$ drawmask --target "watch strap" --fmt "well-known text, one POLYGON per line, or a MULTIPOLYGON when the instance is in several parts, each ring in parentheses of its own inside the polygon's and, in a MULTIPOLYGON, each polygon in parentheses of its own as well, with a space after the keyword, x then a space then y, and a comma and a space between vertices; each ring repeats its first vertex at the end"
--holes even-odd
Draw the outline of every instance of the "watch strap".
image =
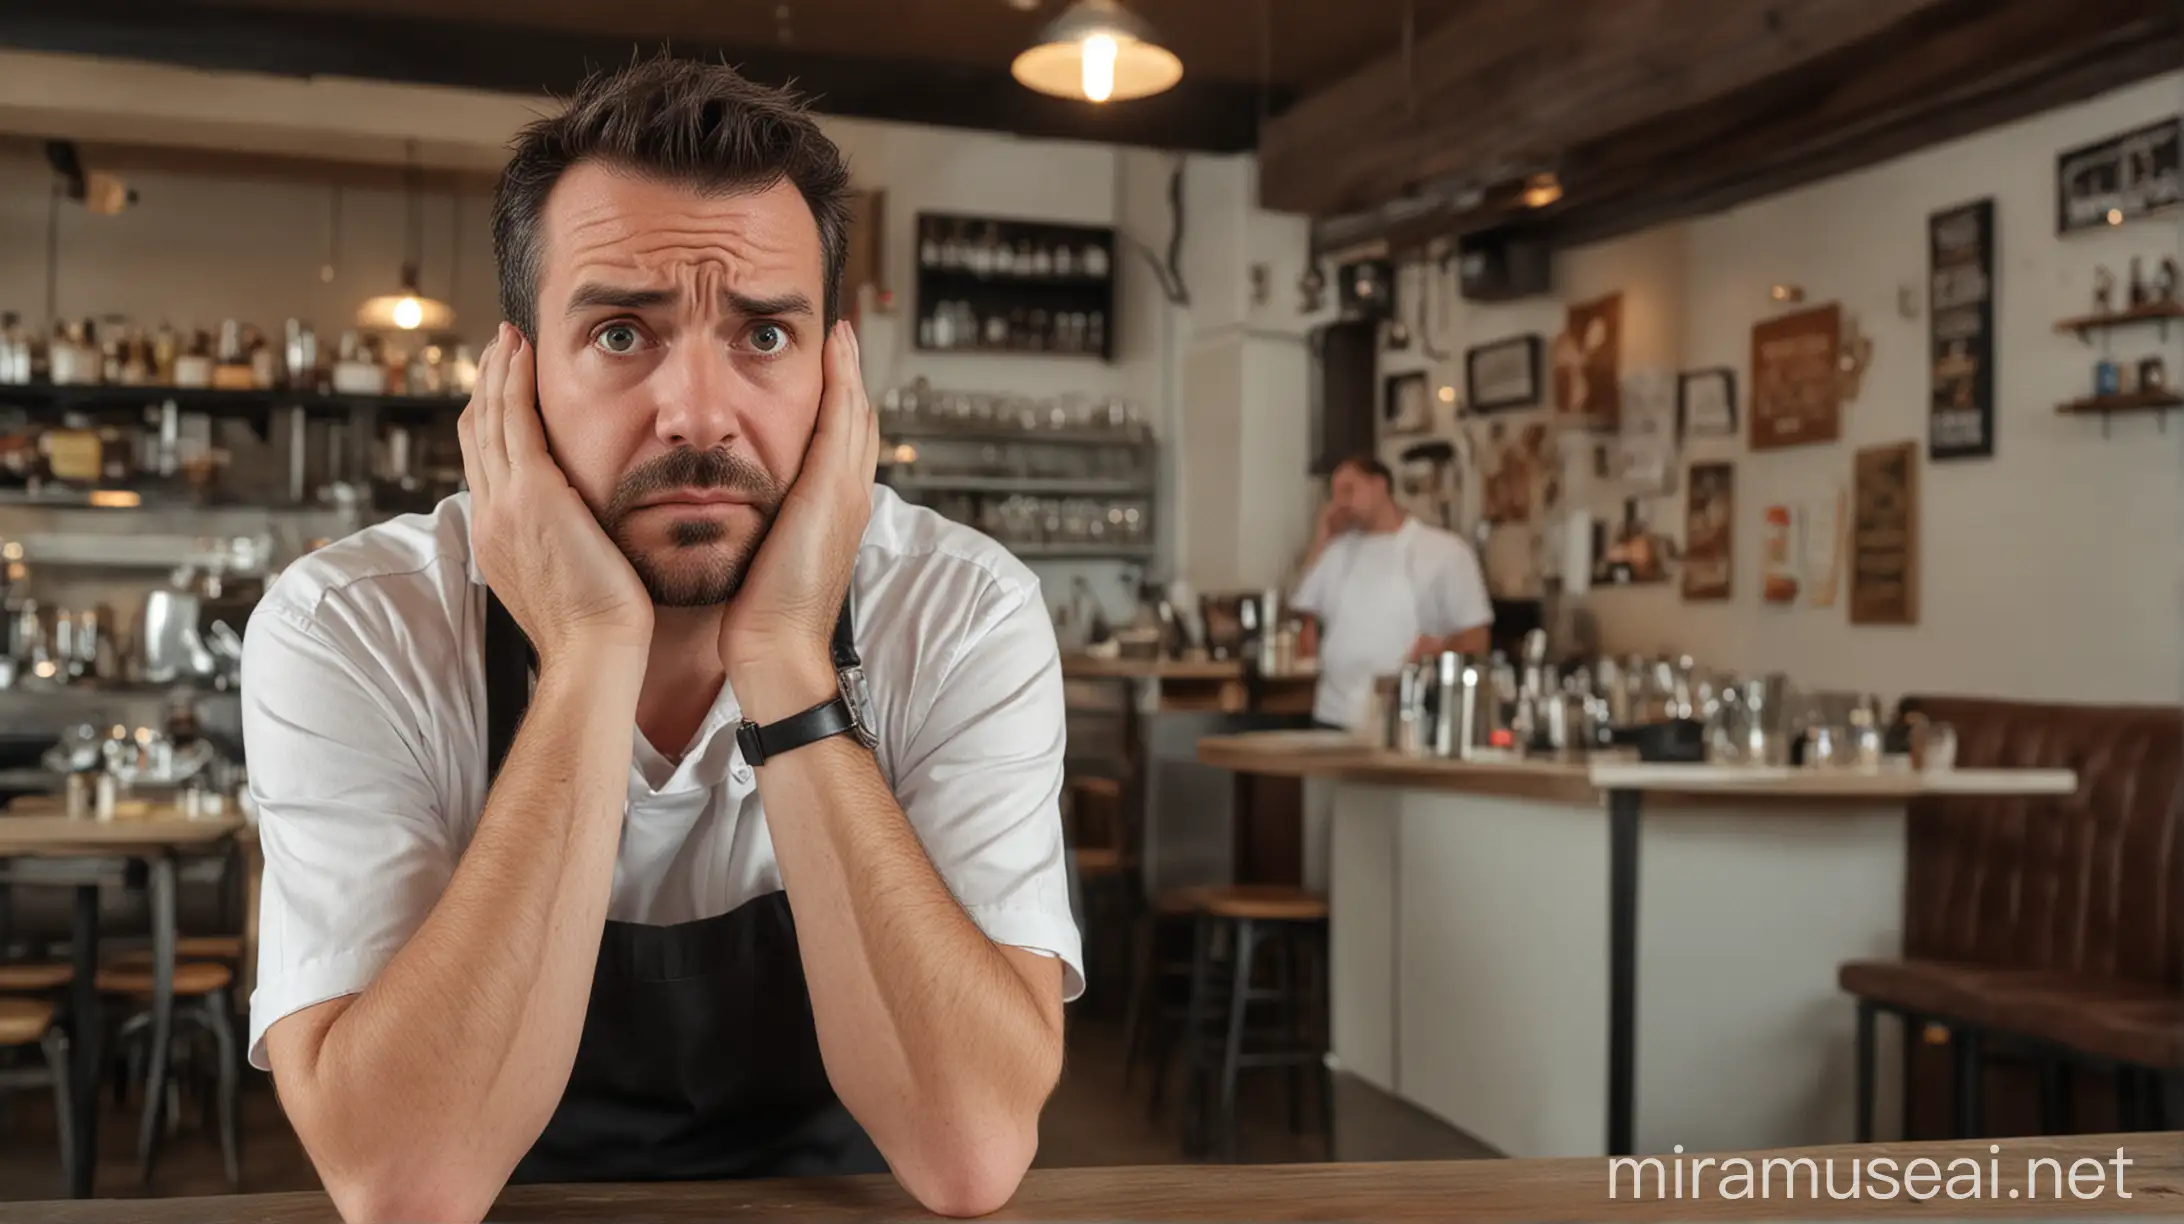
POLYGON ((855 722, 846 699, 840 694, 804 711, 764 726, 745 720, 737 730, 737 741, 746 765, 756 768, 770 758, 802 746, 854 730, 855 722))

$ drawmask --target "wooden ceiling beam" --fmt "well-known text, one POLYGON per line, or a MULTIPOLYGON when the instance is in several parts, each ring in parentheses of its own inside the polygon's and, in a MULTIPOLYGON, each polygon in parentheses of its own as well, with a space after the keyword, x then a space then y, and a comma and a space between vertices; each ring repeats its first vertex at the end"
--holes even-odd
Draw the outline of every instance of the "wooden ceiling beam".
POLYGON ((2184 63, 2184 47, 2174 9, 2166 0, 2077 0, 2067 7, 2048 0, 1998 0, 1972 23, 1933 32, 1888 54, 1853 55, 1854 64, 1789 112, 1723 103, 1713 114, 1753 116, 1739 131, 1698 116, 1678 116, 1574 154, 1566 174, 1569 205, 1553 220, 1552 232, 1562 242, 1594 241, 1664 220, 1712 212, 2097 94, 2184 63))
POLYGON ((1549 21, 1532 4, 1482 0, 1421 37, 1408 61, 1400 50, 1291 107, 1268 123, 1260 143, 1262 206, 1317 216, 1371 207, 1427 181, 1456 175, 1483 182, 1552 164, 1566 151, 1632 126, 1699 107, 1941 12, 1963 14, 1982 6, 1957 0, 1564 0, 1549 21))

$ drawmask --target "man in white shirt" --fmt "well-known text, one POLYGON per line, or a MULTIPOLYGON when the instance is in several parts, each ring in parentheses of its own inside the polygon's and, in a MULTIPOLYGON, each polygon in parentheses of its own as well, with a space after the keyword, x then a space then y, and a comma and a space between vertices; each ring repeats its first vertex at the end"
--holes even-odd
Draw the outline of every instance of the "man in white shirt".
POLYGON ((1336 467, 1293 607, 1319 620, 1319 676, 1313 718, 1322 726, 1351 730, 1364 717, 1376 677, 1447 650, 1483 655, 1489 648, 1493 610, 1475 553, 1458 535, 1417 520, 1393 499, 1391 470, 1368 454, 1347 459, 1336 467))
POLYGON ((991 540, 874 487, 879 436, 837 293, 846 248, 848 171, 799 105, 720 66, 661 58, 596 79, 518 139, 493 216, 505 316, 460 423, 468 491, 310 554, 286 571, 255 612, 245 644, 243 728, 266 865, 250 1047, 346 1219, 479 1220, 507 1181, 658 1180, 889 1171, 932 1211, 980 1215, 1011 1197, 1036 1148, 1038 1117, 1062 1064, 1062 1004, 1083 990, 1058 811, 1065 721, 1056 644, 1034 576, 991 540))

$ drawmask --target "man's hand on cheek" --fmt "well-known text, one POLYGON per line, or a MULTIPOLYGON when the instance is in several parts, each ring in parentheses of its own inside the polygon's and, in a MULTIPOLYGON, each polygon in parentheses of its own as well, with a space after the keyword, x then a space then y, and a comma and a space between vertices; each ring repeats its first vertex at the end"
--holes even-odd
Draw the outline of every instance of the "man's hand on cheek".
POLYGON ((607 535, 549 453, 537 405, 534 349, 515 328, 503 323, 485 353, 475 391, 458 424, 470 500, 472 548, 484 578, 539 651, 542 665, 597 649, 647 651, 652 629, 652 602, 631 564, 607 535))
POLYGON ((879 445, 877 421, 862 383, 857 339, 846 320, 833 327, 823 349, 824 384, 815 427, 801 468, 722 623, 721 657, 747 717, 762 723, 791 715, 827 698, 835 689, 828 645, 847 590, 856 553, 869 520, 879 445))

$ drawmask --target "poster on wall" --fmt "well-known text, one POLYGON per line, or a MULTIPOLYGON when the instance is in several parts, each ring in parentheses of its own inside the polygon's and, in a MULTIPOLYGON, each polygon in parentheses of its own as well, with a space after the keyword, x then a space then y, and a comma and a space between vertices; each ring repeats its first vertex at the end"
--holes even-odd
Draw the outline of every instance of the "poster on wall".
POLYGON ((1838 304, 1831 304, 1767 320, 1754 326, 1752 336, 1751 449, 1764 450, 1835 441, 1839 437, 1843 373, 1840 367, 1841 311, 1838 304))
POLYGON ((1389 376, 1385 379, 1382 415, 1382 435, 1387 436, 1411 435, 1427 432, 1432 426, 1431 402, 1425 371, 1413 371, 1389 376))
POLYGON ((1799 508, 1792 504, 1778 503, 1767 506, 1762 517, 1761 557, 1762 571, 1762 601, 1771 606, 1790 606, 1797 602, 1801 588, 1802 555, 1799 508))
POLYGON ((1734 496, 1734 468, 1729 462, 1692 465, 1689 477, 1682 594, 1687 601, 1728 600, 1732 592, 1734 496))
POLYGON ((1678 431, 1681 438, 1735 437, 1738 433, 1735 398, 1736 374, 1730 367, 1717 368, 1681 372, 1678 382, 1678 431))
POLYGON ((1850 602, 1850 623, 1865 625, 1911 625, 1918 621, 1918 526, 1917 469, 1919 446, 1915 441, 1859 450, 1856 457, 1852 499, 1850 602))
POLYGON ((1930 331, 1931 389, 1928 453, 1934 461, 1991 457, 1994 453, 1994 200, 1990 197, 1933 214, 1929 220, 1930 254, 1930 331))
POLYGON ((2172 118, 2060 153, 2057 166, 2057 229, 2059 234, 2117 224, 2184 203, 2184 119, 2172 118))
POLYGON ((1620 425, 1620 375, 1622 295, 1618 293, 1570 307, 1565 330, 1553 344, 1553 385, 1555 414, 1560 423, 1613 433, 1620 425))
POLYGON ((1809 503, 1802 512, 1806 568, 1805 579, 1811 607, 1832 608, 1837 602, 1847 550, 1845 525, 1848 512, 1848 494, 1839 487, 1832 494, 1809 503))
POLYGON ((1466 403, 1469 411, 1480 413, 1535 406, 1540 402, 1541 338, 1537 335, 1523 335, 1468 348, 1465 355, 1466 378, 1466 403))
POLYGON ((1622 424, 1614 456, 1614 475, 1627 495, 1645 497, 1666 496, 1675 493, 1677 473, 1677 380, 1673 373, 1640 370, 1625 377, 1622 392, 1622 424))
POLYGON ((1398 499, 1410 513, 1429 524, 1452 530, 1460 530, 1459 515, 1462 493, 1462 472, 1455 445, 1448 441, 1437 439, 1411 445, 1401 452, 1396 470, 1398 499))

